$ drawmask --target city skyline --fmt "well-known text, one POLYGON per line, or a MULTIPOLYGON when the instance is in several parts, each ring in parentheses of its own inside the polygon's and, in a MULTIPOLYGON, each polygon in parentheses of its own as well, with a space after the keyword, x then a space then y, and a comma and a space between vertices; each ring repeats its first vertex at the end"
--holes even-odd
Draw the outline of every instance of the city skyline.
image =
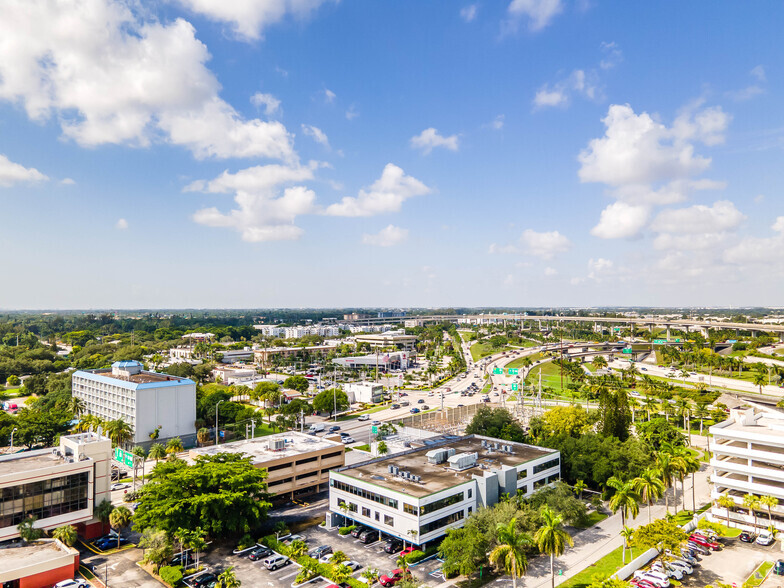
POLYGON ((778 105, 782 92, 776 25, 784 8, 772 3, 750 7, 726 3, 675 6, 553 0, 405 3, 268 0, 219 6, 197 0, 180 0, 143 6, 107 0, 5 2, 0 8, 0 201, 5 221, 0 258, 7 283, 0 309, 362 307, 781 306, 776 294, 784 284, 784 213, 779 176, 784 124, 778 105))

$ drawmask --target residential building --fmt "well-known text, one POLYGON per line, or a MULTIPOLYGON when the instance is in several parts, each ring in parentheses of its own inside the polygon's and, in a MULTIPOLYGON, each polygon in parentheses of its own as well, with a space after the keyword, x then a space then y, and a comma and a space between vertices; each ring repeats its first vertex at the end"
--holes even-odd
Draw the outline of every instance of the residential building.
POLYGON ((254 354, 255 361, 261 365, 265 365, 274 357, 283 357, 285 358, 303 356, 319 356, 326 355, 337 348, 337 343, 330 343, 321 345, 302 347, 276 347, 255 349, 254 354))
POLYGON ((279 337, 285 332, 285 328, 279 327, 275 325, 254 325, 254 328, 260 331, 263 336, 274 337, 279 337))
POLYGON ((254 350, 250 347, 246 347, 242 349, 235 349, 219 351, 215 352, 221 356, 221 363, 230 364, 240 361, 252 360, 254 356, 254 350))
POLYGON ((102 435, 99 428, 99 432, 89 432, 61 436, 58 447, 4 455, 0 456, 0 542, 20 536, 16 526, 31 515, 36 517, 35 527, 48 530, 67 524, 76 526, 81 534, 92 538, 102 533, 103 525, 94 516, 94 508, 104 500, 110 500, 112 445, 110 439, 102 435))
POLYGON ((78 572, 79 564, 79 551, 53 539, 42 539, 34 544, 24 544, 20 542, 0 549, 0 586, 7 588, 48 588, 64 580, 72 580, 78 572))
POLYGON ((120 361, 112 364, 111 368, 73 372, 72 389, 73 396, 83 401, 87 412, 106 420, 122 419, 130 425, 134 432, 131 442, 135 444, 150 445, 150 434, 160 427, 157 442, 178 436, 186 445, 195 441, 196 397, 196 384, 190 379, 143 370, 140 361, 120 361))
MULTIPOLYGON (((772 521, 779 531, 784 531, 784 414, 775 410, 751 406, 742 406, 731 410, 729 419, 710 427, 711 440, 710 449, 712 456, 710 463, 713 469, 711 477, 713 505, 711 511, 711 520, 726 523, 728 516, 732 526, 753 530, 754 518, 744 500, 744 495, 771 496, 779 500, 779 505, 771 507, 772 521), (735 501, 736 506, 729 509, 717 506, 715 500, 724 493, 735 501)), ((758 529, 769 525, 767 507, 759 507, 758 529)))
POLYGON ((349 402, 354 403, 365 403, 369 404, 382 402, 383 398, 383 384, 368 382, 360 382, 358 383, 348 383, 343 386, 343 390, 347 395, 349 402))
POLYGON ((355 340, 357 344, 367 343, 372 349, 381 348, 395 347, 406 351, 413 351, 415 348, 417 337, 413 335, 407 335, 401 331, 389 331, 379 334, 361 334, 356 336, 355 340))
POLYGON ((203 342, 211 341, 216 336, 212 333, 203 333, 196 332, 192 333, 186 334, 182 336, 182 339, 187 339, 192 342, 192 341, 203 342))
POLYGON ((279 497, 292 498, 325 490, 329 481, 329 471, 344 466, 344 445, 337 441, 296 432, 287 432, 278 434, 190 450, 189 456, 191 460, 201 455, 214 455, 218 453, 242 453, 249 457, 255 467, 266 469, 268 473, 267 484, 269 493, 279 497))
POLYGON ((172 360, 179 361, 189 361, 193 359, 193 348, 190 346, 179 346, 174 348, 169 349, 169 355, 172 360))
POLYGON ((516 495, 519 490, 526 496, 560 478, 560 453, 555 450, 474 435, 433 441, 423 447, 330 471, 330 487, 328 525, 360 524, 379 530, 382 537, 395 537, 409 541, 423 548, 442 537, 447 530, 461 527, 469 515, 481 507, 495 505, 503 494, 516 495))

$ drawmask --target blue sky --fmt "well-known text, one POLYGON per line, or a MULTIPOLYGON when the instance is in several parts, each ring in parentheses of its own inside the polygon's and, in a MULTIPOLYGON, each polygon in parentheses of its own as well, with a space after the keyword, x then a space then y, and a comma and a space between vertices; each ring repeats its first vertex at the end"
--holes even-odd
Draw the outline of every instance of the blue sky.
POLYGON ((780 305, 784 273, 784 214, 781 173, 784 142, 780 28, 784 9, 779 3, 650 3, 550 0, 465 1, 274 0, 123 2, 108 0, 7 0, 0 5, 0 258, 5 282, 0 308, 79 308, 341 306, 780 305))

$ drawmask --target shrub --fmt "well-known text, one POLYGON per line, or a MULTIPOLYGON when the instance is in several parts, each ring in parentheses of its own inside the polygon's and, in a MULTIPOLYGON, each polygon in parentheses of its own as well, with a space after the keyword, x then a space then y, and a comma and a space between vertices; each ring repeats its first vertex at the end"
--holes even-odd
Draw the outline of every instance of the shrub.
POLYGON ((256 544, 250 534, 245 534, 239 541, 237 548, 241 550, 254 546, 256 544))
POLYGON ((426 557, 425 553, 419 550, 415 550, 405 556, 406 562, 410 564, 418 562, 426 557))
POLYGON ((172 586, 174 586, 181 581, 183 576, 182 572, 182 568, 178 566, 165 566, 159 569, 159 575, 163 581, 172 586))
POLYGON ((340 535, 346 535, 356 528, 356 525, 350 525, 352 526, 343 527, 339 528, 339 531, 338 531, 340 535))

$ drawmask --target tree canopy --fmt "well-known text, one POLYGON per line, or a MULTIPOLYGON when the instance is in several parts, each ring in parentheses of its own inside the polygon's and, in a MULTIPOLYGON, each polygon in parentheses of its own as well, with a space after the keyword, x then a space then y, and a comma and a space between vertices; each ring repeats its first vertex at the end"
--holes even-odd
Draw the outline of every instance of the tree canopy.
POLYGON ((497 438, 520 442, 525 441, 526 437, 525 431, 520 423, 514 419, 510 412, 504 408, 492 408, 485 406, 481 406, 476 412, 472 420, 466 428, 466 434, 477 434, 497 438))
POLYGON ((319 412, 325 412, 332 416, 336 406, 338 412, 345 410, 350 406, 346 393, 341 390, 333 388, 325 390, 316 395, 313 400, 313 408, 319 412))

